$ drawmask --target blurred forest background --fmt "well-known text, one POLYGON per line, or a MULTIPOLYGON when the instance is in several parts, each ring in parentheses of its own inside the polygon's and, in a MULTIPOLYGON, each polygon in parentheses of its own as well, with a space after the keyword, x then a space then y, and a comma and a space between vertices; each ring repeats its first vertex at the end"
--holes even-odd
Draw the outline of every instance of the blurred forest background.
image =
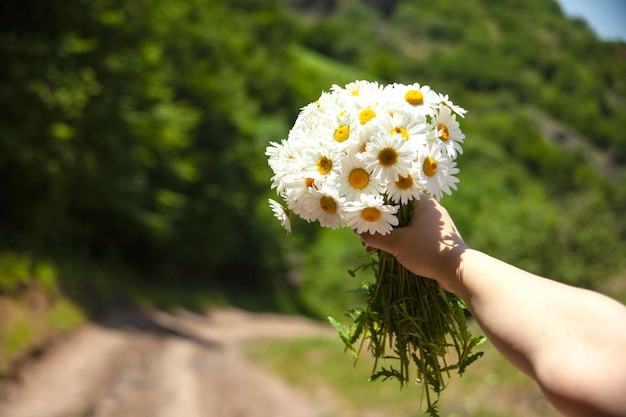
POLYGON ((346 271, 360 265, 363 249, 351 230, 333 231, 296 221, 293 235, 287 236, 267 206, 271 173, 264 154, 268 142, 284 139, 300 108, 318 97, 321 91, 355 80, 428 84, 470 112, 460 125, 467 136, 464 155, 459 158, 460 191, 443 199, 469 245, 534 272, 626 299, 626 43, 600 41, 583 20, 567 18, 555 0, 501 0, 496 7, 488 0, 184 0, 31 0, 0 3, 0 284, 0 375, 54 334, 107 311, 138 305, 197 308, 225 304, 315 316, 338 315, 359 300, 345 293, 369 276, 350 277, 346 271))

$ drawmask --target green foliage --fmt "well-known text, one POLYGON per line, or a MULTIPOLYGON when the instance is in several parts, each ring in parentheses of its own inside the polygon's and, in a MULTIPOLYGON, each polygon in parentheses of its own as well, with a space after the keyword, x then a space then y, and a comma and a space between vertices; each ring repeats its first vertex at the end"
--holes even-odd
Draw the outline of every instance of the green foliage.
POLYGON ((12 292, 17 289, 22 285, 29 281, 31 277, 31 259, 25 255, 19 255, 15 253, 6 253, 0 256, 0 293, 12 292))
POLYGON ((3 65, 1 102, 4 109, 0 174, 2 190, 1 213, 2 244, 13 249, 73 252, 97 261, 123 263, 166 280, 185 281, 206 280, 228 271, 228 278, 265 286, 262 281, 247 278, 267 269, 263 256, 272 246, 258 240, 260 234, 253 232, 255 220, 248 210, 265 191, 265 180, 256 175, 263 147, 249 144, 260 135, 261 115, 281 107, 297 107, 289 99, 287 87, 266 89, 268 85, 279 86, 287 58, 286 49, 271 47, 291 32, 292 25, 275 3, 257 4, 254 14, 247 14, 250 4, 144 1, 132 3, 98 0, 68 6, 55 2, 34 2, 32 10, 21 10, 30 25, 8 19, 0 34, 0 43, 7 65, 3 65), (253 254, 242 263, 241 250, 253 254))
POLYGON ((30 286, 36 286, 42 290, 45 295, 52 297, 58 294, 58 272, 55 264, 46 259, 40 259, 29 253, 0 252, 0 295, 14 296, 30 286))

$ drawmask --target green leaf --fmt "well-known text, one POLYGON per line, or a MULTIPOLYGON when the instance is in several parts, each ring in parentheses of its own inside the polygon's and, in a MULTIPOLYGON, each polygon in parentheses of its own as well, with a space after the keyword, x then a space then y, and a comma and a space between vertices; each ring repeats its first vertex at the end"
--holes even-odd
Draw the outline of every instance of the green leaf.
POLYGON ((375 381, 381 378, 383 381, 387 380, 391 378, 397 379, 403 383, 404 379, 404 375, 399 371, 392 367, 389 368, 389 369, 382 367, 378 371, 372 374, 368 379, 368 381, 375 381))
POLYGON ((351 351, 356 360, 358 356, 358 352, 354 349, 353 344, 353 335, 349 328, 347 328, 342 324, 332 317, 328 316, 327 318, 329 322, 338 332, 340 337, 344 344, 346 349, 351 351))

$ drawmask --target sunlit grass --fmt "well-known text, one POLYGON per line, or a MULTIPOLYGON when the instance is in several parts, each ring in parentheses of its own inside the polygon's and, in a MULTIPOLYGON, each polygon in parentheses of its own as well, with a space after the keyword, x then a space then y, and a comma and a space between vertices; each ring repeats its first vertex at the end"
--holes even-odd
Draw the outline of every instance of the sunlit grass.
MULTIPOLYGON (((265 340, 254 343, 248 348, 249 356, 281 376, 292 385, 299 387, 314 395, 318 395, 322 387, 329 389, 337 396, 345 414, 360 415, 366 410, 369 416, 404 416, 408 417, 424 415, 425 403, 420 408, 422 388, 418 384, 410 385, 401 390, 397 381, 367 381, 373 364, 372 359, 363 355, 354 367, 351 354, 343 352, 343 347, 338 338, 304 338, 289 341, 281 340, 265 340)), ((462 377, 454 374, 440 398, 439 409, 441 416, 510 417, 550 417, 558 415, 547 403, 534 383, 502 358, 489 342, 482 346, 485 356, 470 366, 462 377)), ((476 327, 473 332, 480 333, 476 327)))
POLYGON ((405 416, 417 415, 420 391, 415 386, 401 391, 398 383, 390 381, 386 383, 367 381, 372 362, 367 358, 360 360, 353 368, 352 355, 343 352, 343 347, 338 338, 305 338, 290 341, 268 340, 255 343, 249 347, 249 355, 283 377, 291 384, 303 388, 314 395, 320 386, 327 386, 336 394, 342 408, 354 412, 365 408, 371 412, 375 409, 405 416))
POLYGON ((299 75, 291 81, 291 87, 293 91, 302 97, 308 97, 312 100, 319 96, 320 90, 329 90, 332 84, 343 85, 358 79, 369 79, 373 80, 377 78, 374 74, 359 67, 343 63, 337 60, 333 60, 308 48, 297 45, 291 45, 289 51, 290 54, 293 59, 293 73, 299 75))
POLYGON ((84 312, 74 303, 65 299, 59 299, 45 316, 45 322, 54 329, 63 330, 71 329, 85 322, 86 316, 84 312))

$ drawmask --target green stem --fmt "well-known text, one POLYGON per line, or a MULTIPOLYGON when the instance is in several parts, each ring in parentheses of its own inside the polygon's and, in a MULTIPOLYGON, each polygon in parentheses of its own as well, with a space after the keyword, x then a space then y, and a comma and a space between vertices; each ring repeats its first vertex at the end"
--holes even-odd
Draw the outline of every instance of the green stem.
MULTIPOLYGON (((346 346, 354 352, 356 362, 367 340, 369 352, 374 359, 371 379, 397 379, 403 387, 411 380, 411 368, 415 367, 415 380, 419 381, 428 406, 426 412, 432 417, 437 417, 437 402, 450 377, 450 370, 455 369, 462 373, 465 367, 481 356, 481 352, 471 354, 471 350, 480 343, 481 337, 473 337, 468 330, 465 318, 463 305, 456 296, 443 290, 436 281, 418 276, 405 268, 389 253, 377 251, 378 259, 373 262, 375 273, 375 282, 367 287, 367 307, 354 319, 355 329, 364 329, 359 341, 360 330, 353 331, 350 337, 345 336, 346 346), (379 359, 392 359, 396 365, 387 369, 379 366, 379 359), (456 358, 449 356, 449 351, 456 352, 456 358), (354 343, 359 343, 358 349, 354 349, 354 343), (392 354, 387 353, 388 348, 392 350, 392 354)), ((412 214, 412 205, 404 205, 398 210, 399 226, 406 226, 412 214)))

